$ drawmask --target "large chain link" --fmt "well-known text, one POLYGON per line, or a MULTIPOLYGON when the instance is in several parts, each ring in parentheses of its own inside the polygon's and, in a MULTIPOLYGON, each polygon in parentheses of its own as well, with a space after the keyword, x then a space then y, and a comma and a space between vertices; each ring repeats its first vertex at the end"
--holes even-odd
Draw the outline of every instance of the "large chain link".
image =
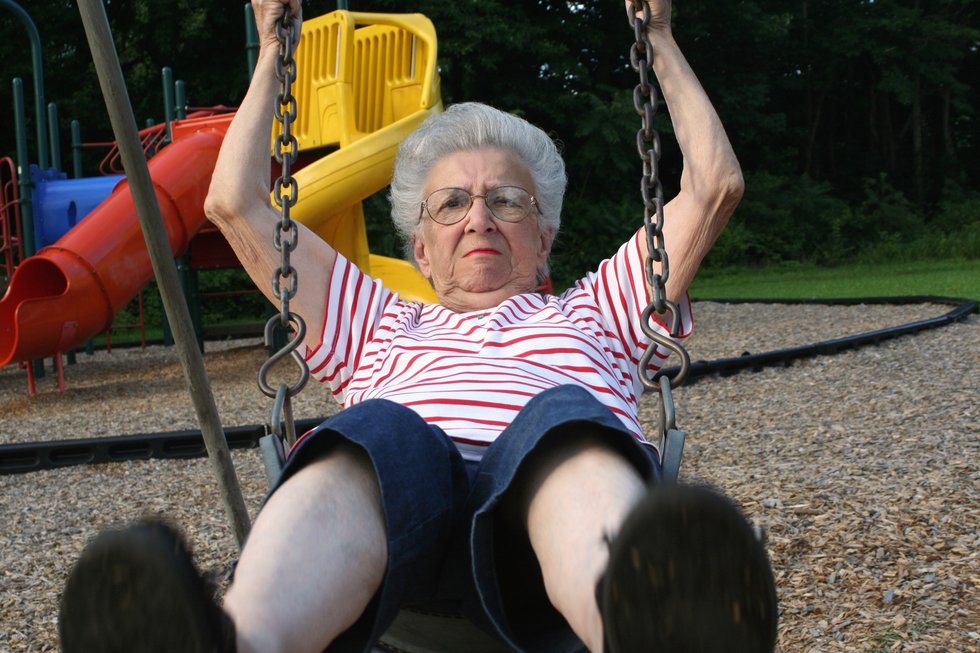
POLYGON ((299 230, 289 214, 298 197, 298 185, 292 174, 292 167, 298 156, 298 142, 291 129, 297 114, 297 102, 292 92, 292 86, 296 79, 295 44, 295 27, 287 8, 281 20, 276 22, 276 35, 280 45, 279 56, 276 62, 276 76, 281 85, 275 105, 275 117, 282 129, 274 142, 274 156, 282 166, 281 174, 274 184, 273 198, 280 211, 280 220, 276 223, 273 238, 274 247, 281 253, 280 267, 275 271, 272 281, 273 292, 280 302, 280 313, 270 318, 265 327, 265 346, 273 348, 277 326, 287 333, 292 328, 293 338, 263 364, 258 374, 258 384, 263 393, 275 399, 270 422, 271 431, 291 444, 296 441, 295 425, 292 414, 291 398, 301 391, 309 379, 309 368, 298 350, 305 337, 306 327, 302 317, 290 311, 290 300, 295 296, 298 285, 298 275, 290 260, 291 253, 296 249, 299 230), (267 382, 270 369, 287 356, 291 356, 300 369, 300 378, 291 386, 281 382, 276 389, 267 382))
POLYGON ((648 252, 645 264, 645 275, 653 297, 641 315, 641 329, 651 341, 638 363, 638 371, 641 382, 649 389, 663 390, 659 379, 667 375, 662 371, 650 377, 649 368, 659 346, 663 346, 679 356, 682 362, 667 388, 680 386, 687 377, 690 366, 689 354, 676 338, 680 328, 680 314, 675 304, 667 299, 665 286, 669 276, 669 263, 664 240, 664 200, 659 171, 659 162, 661 150, 659 134, 653 125, 658 103, 658 92, 649 79, 653 58, 653 47, 646 34, 652 10, 646 0, 633 0, 628 9, 628 15, 635 34, 635 41, 630 50, 630 63, 639 75, 639 82, 634 89, 633 97, 635 109, 641 117, 641 126, 636 135, 637 150, 643 167, 640 188, 644 209, 644 222, 648 252), (652 323, 654 313, 662 317, 670 314, 669 338, 655 329, 652 323), (656 273, 654 262, 661 263, 661 271, 656 273))

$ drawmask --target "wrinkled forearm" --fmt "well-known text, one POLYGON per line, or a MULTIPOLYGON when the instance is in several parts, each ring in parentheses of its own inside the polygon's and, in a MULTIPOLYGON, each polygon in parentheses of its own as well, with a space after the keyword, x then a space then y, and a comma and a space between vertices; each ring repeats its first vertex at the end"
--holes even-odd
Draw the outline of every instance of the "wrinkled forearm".
POLYGON ((272 211, 269 200, 270 186, 270 146, 274 104, 279 84, 274 75, 276 52, 267 47, 260 54, 249 89, 226 134, 214 171, 205 209, 208 215, 220 228, 223 222, 272 211))
MULTIPOLYGON (((669 29, 651 29, 647 31, 654 48, 653 67, 670 113, 675 135, 683 156, 683 167, 678 194, 665 207, 664 236, 670 267, 667 285, 667 297, 674 302, 682 301, 701 263, 724 228, 744 193, 744 183, 740 166, 718 115, 693 71, 681 52, 669 29)), ((660 273, 660 263, 654 266, 660 273)))
MULTIPOLYGON (((221 231, 245 269, 256 285, 276 306, 279 302, 272 289, 272 278, 278 274, 282 256, 275 246, 273 240, 279 216, 270 199, 271 140, 275 104, 281 86, 274 72, 279 48, 272 46, 262 46, 250 87, 225 137, 219 154, 205 206, 205 214, 221 231)), ((320 335, 319 318, 324 312, 325 279, 337 255, 330 246, 297 221, 296 245, 290 264, 302 281, 297 284, 297 293, 291 302, 290 309, 304 317, 309 325, 307 332, 307 344, 315 345, 320 335)))

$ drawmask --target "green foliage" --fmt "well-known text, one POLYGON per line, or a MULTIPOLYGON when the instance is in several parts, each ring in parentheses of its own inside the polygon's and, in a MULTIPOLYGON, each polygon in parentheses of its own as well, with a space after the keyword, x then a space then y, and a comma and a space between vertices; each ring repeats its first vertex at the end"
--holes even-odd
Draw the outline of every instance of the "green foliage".
POLYGON ((566 199, 562 227, 552 251, 552 281, 556 290, 564 290, 587 272, 596 268, 598 263, 607 258, 634 232, 643 224, 643 205, 637 189, 635 196, 620 199, 596 197, 573 193, 566 199))
POLYGON ((775 175, 764 173, 746 174, 746 194, 706 261, 711 266, 751 265, 758 266, 782 261, 823 262, 838 260, 846 250, 842 225, 850 221, 851 213, 846 203, 831 196, 829 183, 815 181, 807 177, 775 175))
POLYGON ((243 269, 202 271, 198 275, 198 294, 201 307, 201 316, 204 324, 220 324, 224 323, 261 320, 268 304, 263 295, 258 292, 255 286, 243 269), (230 292, 237 294, 223 294, 230 292), (223 293, 215 296, 214 293, 223 293))
POLYGON ((941 230, 948 231, 971 227, 975 228, 980 220, 980 190, 967 190, 950 179, 946 185, 936 213, 933 218, 931 226, 941 230))
MULTIPOLYGON (((170 66, 174 78, 187 81, 188 104, 194 107, 237 104, 247 81, 243 3, 214 3, 197 0, 131 0, 106 3, 106 10, 134 113, 141 128, 147 118, 162 123, 164 112, 161 68, 170 66)), ((58 105, 63 168, 71 169, 69 122, 79 119, 84 142, 112 141, 112 132, 76 3, 65 0, 45 0, 19 3, 29 13, 41 37, 45 99, 58 105)), ((33 74, 28 39, 21 22, 10 12, 0 8, 0 106, 7 113, 12 105, 10 80, 18 75, 24 82, 31 162, 38 162, 35 139, 33 74)), ((15 142, 13 120, 0 121, 0 156, 13 156, 15 142)), ((95 167, 106 151, 93 152, 86 160, 86 174, 95 174, 95 167)))
POLYGON ((387 199, 387 188, 367 198, 362 204, 365 216, 365 221, 368 243, 372 253, 395 258, 406 258, 402 242, 392 224, 390 216, 390 205, 387 199))
POLYGON ((940 259, 980 259, 980 192, 966 191, 950 183, 931 220, 921 221, 904 196, 882 180, 879 184, 868 183, 866 199, 862 206, 864 210, 862 220, 853 222, 854 226, 862 224, 875 236, 862 241, 863 246, 854 254, 854 258, 863 262, 878 263, 899 260, 918 261, 940 259))
POLYGON ((701 270, 691 287, 691 295, 696 299, 723 298, 830 298, 929 295, 957 297, 980 300, 980 260, 934 259, 911 262, 901 258, 879 263, 852 263, 836 266, 821 266, 791 262, 760 268, 718 268, 701 270))
POLYGON ((881 174, 875 179, 864 179, 864 198, 857 211, 852 214, 852 219, 845 224, 844 235, 847 242, 852 243, 852 250, 883 241, 898 239, 903 233, 915 238, 915 231, 919 224, 916 210, 908 198, 891 185, 885 174, 881 174))

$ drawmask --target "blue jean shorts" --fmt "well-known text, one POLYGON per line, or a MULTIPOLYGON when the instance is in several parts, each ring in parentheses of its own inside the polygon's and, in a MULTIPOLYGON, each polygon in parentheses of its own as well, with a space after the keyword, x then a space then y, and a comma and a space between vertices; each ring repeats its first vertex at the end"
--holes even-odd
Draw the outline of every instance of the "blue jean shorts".
POLYGON ((477 462, 464 461, 450 438, 439 428, 423 421, 413 410, 380 398, 363 402, 334 415, 298 443, 283 470, 278 487, 301 467, 322 455, 342 439, 363 447, 375 467, 387 526, 388 564, 382 586, 358 621, 330 646, 329 653, 368 652, 402 608, 408 607, 462 614, 515 651, 585 652, 585 648, 547 598, 541 574, 524 530, 507 526, 496 511, 530 452, 542 450, 563 434, 588 433, 599 435, 633 464, 644 479, 653 482, 660 474, 656 450, 638 441, 610 410, 578 386, 561 386, 544 391, 532 399, 477 462))

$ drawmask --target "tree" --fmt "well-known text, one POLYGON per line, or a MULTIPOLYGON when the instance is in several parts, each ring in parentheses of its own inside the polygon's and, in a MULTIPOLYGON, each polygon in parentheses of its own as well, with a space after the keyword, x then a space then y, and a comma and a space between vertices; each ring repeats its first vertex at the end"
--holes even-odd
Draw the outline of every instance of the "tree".
MULTIPOLYGON (((152 119, 159 123, 164 116, 161 71, 166 65, 172 68, 175 78, 187 80, 189 104, 197 106, 234 103, 245 87, 247 73, 243 14, 220 5, 192 0, 130 0, 126 2, 109 2, 106 8, 115 43, 137 120, 152 119)), ((46 101, 57 103, 64 161, 68 161, 68 126, 71 120, 80 120, 84 141, 104 141, 112 139, 104 104, 77 7, 70 0, 46 0, 25 5, 41 36, 46 101)), ((26 36, 19 21, 10 13, 0 11, 0 104, 9 112, 12 105, 10 80, 17 75, 24 80, 31 145, 31 161, 37 163, 34 141, 33 81, 26 36)), ((13 155, 15 142, 12 119, 0 122, 0 155, 13 155)))
MULTIPOLYGON (((857 251, 896 227, 908 238, 925 224, 948 230, 968 225, 980 171, 975 109, 980 99, 980 29, 980 4, 972 0, 675 0, 675 35, 720 114, 749 181, 746 200, 735 214, 724 259, 729 262, 832 256, 824 231, 853 236, 847 251, 857 251), (896 192, 909 201, 919 220, 898 222, 896 212, 908 215, 896 192), (887 229, 869 228, 869 219, 893 220, 887 229), (888 202, 868 201, 869 193, 888 202)), ((560 285, 590 268, 642 222, 635 134, 640 122, 632 105, 632 90, 638 79, 627 59, 633 37, 620 1, 498 0, 348 0, 352 10, 371 12, 422 12, 436 24, 444 102, 483 101, 525 117, 551 134, 563 149, 570 181, 554 270, 560 285)), ((243 15, 227 5, 199 0, 112 0, 106 5, 138 119, 163 117, 160 69, 167 65, 188 84, 191 105, 237 104, 246 86, 243 15)), ((47 99, 59 103, 62 133, 71 119, 81 120, 86 141, 112 138, 77 11, 71 0, 38 0, 28 5, 42 35, 47 99)), ((10 107, 10 77, 24 77, 28 104, 32 96, 26 40, 15 17, 0 13, 0 102, 10 107)), ((668 199, 676 192, 683 163, 671 134, 669 114, 662 106, 656 123, 662 134, 661 172, 668 199)), ((14 147, 12 120, 0 123, 0 154, 12 154, 14 147)), ((332 0, 306 0, 304 14, 314 17, 334 8, 332 0)))

